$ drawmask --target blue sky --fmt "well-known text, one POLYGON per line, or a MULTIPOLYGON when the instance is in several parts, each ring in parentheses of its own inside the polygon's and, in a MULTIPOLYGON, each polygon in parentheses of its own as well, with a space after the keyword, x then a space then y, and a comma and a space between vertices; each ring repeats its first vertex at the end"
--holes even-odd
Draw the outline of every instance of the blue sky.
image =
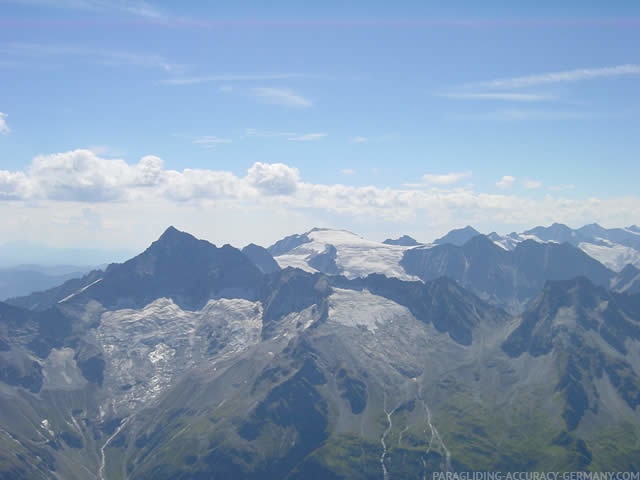
POLYGON ((0 213, 6 220, 0 233, 5 240, 75 247, 89 244, 102 248, 143 247, 171 223, 218 243, 269 243, 283 235, 322 225, 346 228, 375 239, 407 232, 425 241, 469 222, 481 230, 506 232, 557 220, 575 226, 596 221, 608 226, 639 223, 640 81, 640 5, 633 2, 530 2, 526 7, 512 2, 315 2, 157 2, 90 0, 0 0, 0 213))

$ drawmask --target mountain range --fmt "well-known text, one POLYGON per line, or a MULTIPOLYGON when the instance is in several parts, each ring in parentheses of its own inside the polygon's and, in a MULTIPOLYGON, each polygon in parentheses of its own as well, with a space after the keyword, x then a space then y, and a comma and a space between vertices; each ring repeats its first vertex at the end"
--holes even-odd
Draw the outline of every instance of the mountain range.
POLYGON ((229 245, 217 246, 171 227, 140 255, 46 290, 0 303, 0 478, 131 479, 303 479, 359 479, 424 478, 436 471, 639 471, 640 462, 640 272, 632 260, 623 266, 601 263, 594 251, 638 252, 639 228, 605 229, 594 225, 575 230, 555 225, 506 236, 482 235, 469 226, 425 245, 407 236, 378 243, 344 231, 319 229, 288 237, 267 248, 251 244, 240 250, 229 245))
POLYGON ((59 285, 68 280, 80 277, 92 269, 90 267, 74 266, 59 266, 49 267, 37 265, 16 265, 18 266, 0 268, 0 300, 20 296, 24 296, 36 291, 43 291, 59 285))

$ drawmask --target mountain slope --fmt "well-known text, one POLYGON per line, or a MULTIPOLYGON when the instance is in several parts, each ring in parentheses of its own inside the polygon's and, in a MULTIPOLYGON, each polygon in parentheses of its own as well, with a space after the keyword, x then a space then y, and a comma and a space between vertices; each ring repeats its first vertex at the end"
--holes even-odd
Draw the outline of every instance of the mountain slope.
MULTIPOLYGON (((640 370, 637 365, 638 341, 640 337, 640 297, 615 294, 593 285, 585 278, 562 282, 550 282, 538 298, 523 315, 520 322, 503 343, 502 348, 509 356, 519 359, 526 355, 537 364, 546 364, 547 378, 553 381, 553 395, 560 401, 566 433, 563 438, 576 437, 590 438, 589 442, 583 442, 584 466, 591 465, 598 469, 613 468, 612 458, 604 459, 604 454, 610 447, 610 436, 617 431, 621 442, 631 446, 638 437, 638 419, 637 408, 640 404, 640 370)), ((640 466, 633 460, 630 464, 635 471, 640 466)))
POLYGON ((611 289, 618 292, 622 292, 630 294, 635 294, 640 293, 640 269, 630 264, 623 268, 611 281, 611 289))
POLYGON ((485 235, 477 235, 460 247, 450 244, 445 244, 430 248, 417 248, 406 251, 401 263, 407 272, 418 276, 425 282, 441 276, 446 276, 475 292, 483 298, 517 312, 532 298, 536 295, 548 280, 570 279, 583 274, 599 285, 608 285, 613 276, 612 272, 577 248, 568 244, 540 243, 530 240, 519 243, 514 250, 509 251, 499 247, 485 235))
POLYGON ((271 273, 280 270, 278 263, 274 259, 268 251, 268 250, 260 246, 253 244, 249 244, 242 249, 242 253, 246 256, 264 273, 271 273))
MULTIPOLYGON (((87 479, 184 479, 423 478, 442 471, 528 471, 637 470, 640 453, 640 295, 613 293, 582 278, 544 282, 545 277, 583 271, 607 284, 612 273, 573 246, 524 242, 511 252, 497 246, 484 236, 475 236, 461 247, 449 244, 400 252, 419 252, 435 277, 422 282, 391 278, 379 273, 349 277, 287 268, 264 274, 245 254, 229 246, 219 248, 171 228, 144 252, 123 264, 110 266, 103 276, 42 312, 0 304, 0 477, 87 479), (527 295, 543 282, 533 301, 521 315, 511 316, 465 289, 462 282, 492 282, 492 294, 527 295), (457 281, 440 276, 441 272, 459 275, 457 281), (508 290, 508 279, 519 282, 508 290)), ((358 242, 352 239, 324 245, 322 262, 342 268, 340 249, 358 242)))
POLYGON ((407 235, 403 235, 396 239, 387 239, 381 242, 388 245, 409 246, 416 246, 420 244, 413 238, 407 235))
POLYGON ((25 266, 23 267, 5 268, 0 270, 0 299, 4 300, 9 298, 27 295, 31 293, 48 289, 61 284, 68 280, 83 276, 87 270, 76 270, 71 272, 60 274, 51 274, 40 271, 37 266, 25 266))
POLYGON ((263 274, 242 252, 228 245, 219 248, 212 244, 170 227, 144 252, 122 264, 113 264, 108 267, 102 279, 74 297, 69 297, 64 301, 82 301, 86 298, 93 298, 108 307, 143 306, 159 298, 168 297, 182 307, 201 308, 208 299, 224 297, 256 298, 263 274))
POLYGON ((60 301, 74 294, 84 288, 89 286, 102 278, 105 272, 99 270, 94 270, 79 278, 73 278, 59 285, 43 291, 34 292, 25 296, 7 299, 6 303, 31 310, 41 311, 46 310, 54 306, 60 301))
POLYGON ((450 244, 458 246, 462 246, 474 237, 481 234, 471 226, 467 226, 459 229, 455 229, 449 232, 444 236, 435 240, 433 243, 436 245, 450 244))
POLYGON ((491 238, 499 245, 506 249, 511 250, 519 243, 525 240, 534 240, 539 242, 568 243, 579 248, 609 268, 617 272, 621 271, 625 265, 630 264, 640 267, 640 233, 632 227, 606 229, 595 223, 574 230, 564 224, 555 223, 548 227, 539 226, 519 234, 514 232, 503 237, 492 232, 491 238))

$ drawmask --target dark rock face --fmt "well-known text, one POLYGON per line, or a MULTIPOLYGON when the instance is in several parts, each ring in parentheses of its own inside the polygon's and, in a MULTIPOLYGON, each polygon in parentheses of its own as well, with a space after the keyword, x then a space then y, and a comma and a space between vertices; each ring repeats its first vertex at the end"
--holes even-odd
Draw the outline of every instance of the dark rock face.
POLYGON ((74 278, 67 281, 62 284, 43 291, 31 293, 30 295, 8 299, 6 303, 11 305, 36 311, 43 311, 53 307, 60 301, 72 294, 102 278, 104 273, 100 270, 95 270, 79 278, 74 278))
POLYGON ((361 279, 347 280, 342 277, 331 277, 331 284, 339 288, 358 289, 366 289, 372 293, 390 299, 399 304, 407 307, 416 318, 426 323, 432 323, 439 331, 448 333, 455 342, 464 345, 472 344, 472 331, 481 321, 491 319, 499 323, 503 322, 507 317, 506 313, 498 309, 491 308, 474 295, 460 287, 454 282, 445 277, 423 284, 419 282, 407 282, 377 274, 361 279))
POLYGON ((572 308, 576 313, 576 327, 583 331, 597 332, 602 339, 622 354, 626 354, 625 342, 627 338, 640 339, 640 319, 637 315, 640 304, 640 296, 629 296, 613 293, 594 285, 583 276, 573 280, 548 282, 543 291, 522 315, 520 324, 509 336, 503 344, 503 348, 511 357, 517 357, 526 352, 533 356, 545 355, 552 350, 555 338, 559 336, 565 331, 565 327, 554 326, 562 308, 572 308), (606 304, 605 310, 597 310, 601 304, 606 304))
POLYGON ((523 232, 528 235, 534 235, 545 242, 552 241, 559 243, 568 243, 576 245, 579 241, 587 239, 564 224, 554 223, 548 227, 539 226, 523 232))
POLYGON ((266 285, 263 290, 262 302, 264 306, 263 323, 263 337, 268 338, 275 327, 276 322, 291 313, 301 311, 316 304, 321 308, 326 308, 326 299, 331 292, 330 284, 323 274, 312 274, 295 269, 288 268, 270 276, 266 285))
POLYGON ((281 269, 270 253, 263 247, 253 244, 249 244, 242 249, 242 253, 246 255, 262 272, 266 274, 275 272, 281 269))
POLYGON ((208 299, 225 297, 246 298, 250 299, 255 298, 262 282, 263 274, 242 252, 228 245, 218 248, 216 246, 170 227, 166 232, 143 253, 124 263, 111 265, 100 282, 96 283, 79 296, 81 301, 89 296, 109 307, 120 307, 143 306, 160 297, 170 298, 182 307, 192 309, 201 307, 208 299))
POLYGON ((308 262, 310 266, 323 273, 331 275, 339 274, 340 270, 336 263, 337 255, 337 249, 332 245, 328 245, 322 253, 315 254, 310 258, 308 262))
POLYGON ((420 244, 415 239, 410 236, 406 235, 402 235, 402 236, 396 239, 387 239, 382 242, 387 245, 408 246, 416 246, 420 244))
POLYGON ((30 362, 25 359, 21 362, 11 363, 0 356, 0 381, 13 386, 18 386, 26 389, 33 393, 37 393, 41 390, 43 383, 42 367, 39 363, 34 361, 30 362))
POLYGON ((78 365, 83 375, 87 381, 95 383, 100 386, 103 384, 104 376, 105 363, 104 359, 99 356, 94 356, 82 361, 78 361, 78 365))
POLYGON ((640 293, 640 269, 628 263, 612 280, 611 283, 611 288, 616 291, 623 292, 630 294, 636 294, 640 293))
POLYGON ((548 280, 562 280, 584 275, 597 285, 607 286, 614 274, 604 266, 577 248, 567 244, 543 244, 528 240, 521 243, 512 251, 507 251, 497 246, 487 236, 477 235, 460 247, 450 244, 441 245, 431 248, 419 248, 407 250, 404 254, 401 264, 407 272, 427 281, 443 276, 447 276, 485 298, 500 305, 523 304, 537 294, 548 280))
POLYGON ((637 341, 640 337, 640 318, 637 314, 640 308, 640 296, 631 297, 610 292, 594 285, 585 278, 581 277, 574 280, 549 282, 542 293, 522 316, 519 324, 502 344, 502 348, 511 358, 527 354, 536 357, 553 354, 557 359, 559 379, 556 389, 567 401, 562 415, 569 431, 576 429, 587 410, 597 413, 599 406, 598 394, 593 381, 606 374, 614 387, 632 409, 640 404, 640 377, 623 357, 627 354, 626 340, 631 339, 637 341), (607 344, 619 352, 616 356, 609 353, 610 348, 602 348, 607 344))
POLYGON ((618 228, 607 229, 595 223, 577 229, 573 229, 563 224, 555 223, 548 227, 539 226, 524 232, 526 234, 532 234, 544 241, 551 241, 559 243, 568 243, 575 246, 582 242, 586 242, 604 245, 608 241, 636 249, 640 251, 640 236, 638 231, 632 226, 626 229, 618 228))
POLYGON ((340 391, 342 397, 346 399, 349 403, 352 413, 358 415, 362 413, 366 407, 367 403, 367 389, 366 384, 360 380, 349 375, 345 369, 340 369, 336 375, 336 377, 340 391))
POLYGON ((72 339, 72 320, 64 314, 59 308, 55 307, 43 312, 32 312, 0 302, 0 332, 7 332, 4 341, 9 347, 9 341, 18 339, 19 345, 40 358, 47 358, 52 348, 61 348, 69 343, 72 339))
POLYGON ((474 237, 481 234, 471 226, 465 226, 467 227, 452 230, 444 236, 440 238, 435 240, 433 243, 437 245, 452 244, 450 245, 462 246, 474 237))
POLYGON ((288 236, 278 241, 274 244, 267 248, 268 252, 274 257, 284 254, 303 244, 311 242, 311 239, 305 234, 297 234, 288 236))

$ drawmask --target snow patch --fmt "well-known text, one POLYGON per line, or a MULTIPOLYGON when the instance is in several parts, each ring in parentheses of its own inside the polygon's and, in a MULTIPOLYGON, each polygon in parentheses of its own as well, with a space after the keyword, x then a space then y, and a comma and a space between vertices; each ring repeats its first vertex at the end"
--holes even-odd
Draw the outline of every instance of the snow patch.
POLYGON ((329 298, 329 321, 352 327, 363 327, 375 334, 379 326, 412 316, 408 309, 384 297, 373 295, 368 290, 358 291, 334 288, 334 292, 329 298))
POLYGON ((415 247, 391 245, 364 239, 355 234, 344 230, 316 229, 306 234, 311 241, 297 247, 286 254, 275 257, 281 268, 292 267, 311 272, 318 271, 307 263, 313 256, 324 252, 328 245, 332 245, 337 249, 336 263, 342 275, 350 279, 367 276, 373 273, 377 273, 405 280, 419 281, 419 278, 406 273, 400 264, 405 250, 415 247))
POLYGON ((63 299, 57 302, 58 304, 63 303, 67 301, 81 293, 85 291, 92 286, 102 281, 102 278, 100 278, 82 288, 75 292, 69 295, 63 299))
POLYGON ((606 241, 607 245, 598 245, 591 243, 583 242, 578 245, 581 250, 607 267, 619 273, 628 263, 640 268, 640 252, 630 247, 606 241))
POLYGON ((262 329, 262 307, 260 303, 241 299, 227 299, 211 300, 199 311, 184 311, 170 299, 160 298, 141 309, 127 309, 105 312, 96 333, 97 340, 105 355, 105 385, 111 392, 105 409, 122 414, 122 409, 130 411, 141 405, 158 398, 183 372, 196 367, 210 365, 241 352, 260 341, 262 329))

